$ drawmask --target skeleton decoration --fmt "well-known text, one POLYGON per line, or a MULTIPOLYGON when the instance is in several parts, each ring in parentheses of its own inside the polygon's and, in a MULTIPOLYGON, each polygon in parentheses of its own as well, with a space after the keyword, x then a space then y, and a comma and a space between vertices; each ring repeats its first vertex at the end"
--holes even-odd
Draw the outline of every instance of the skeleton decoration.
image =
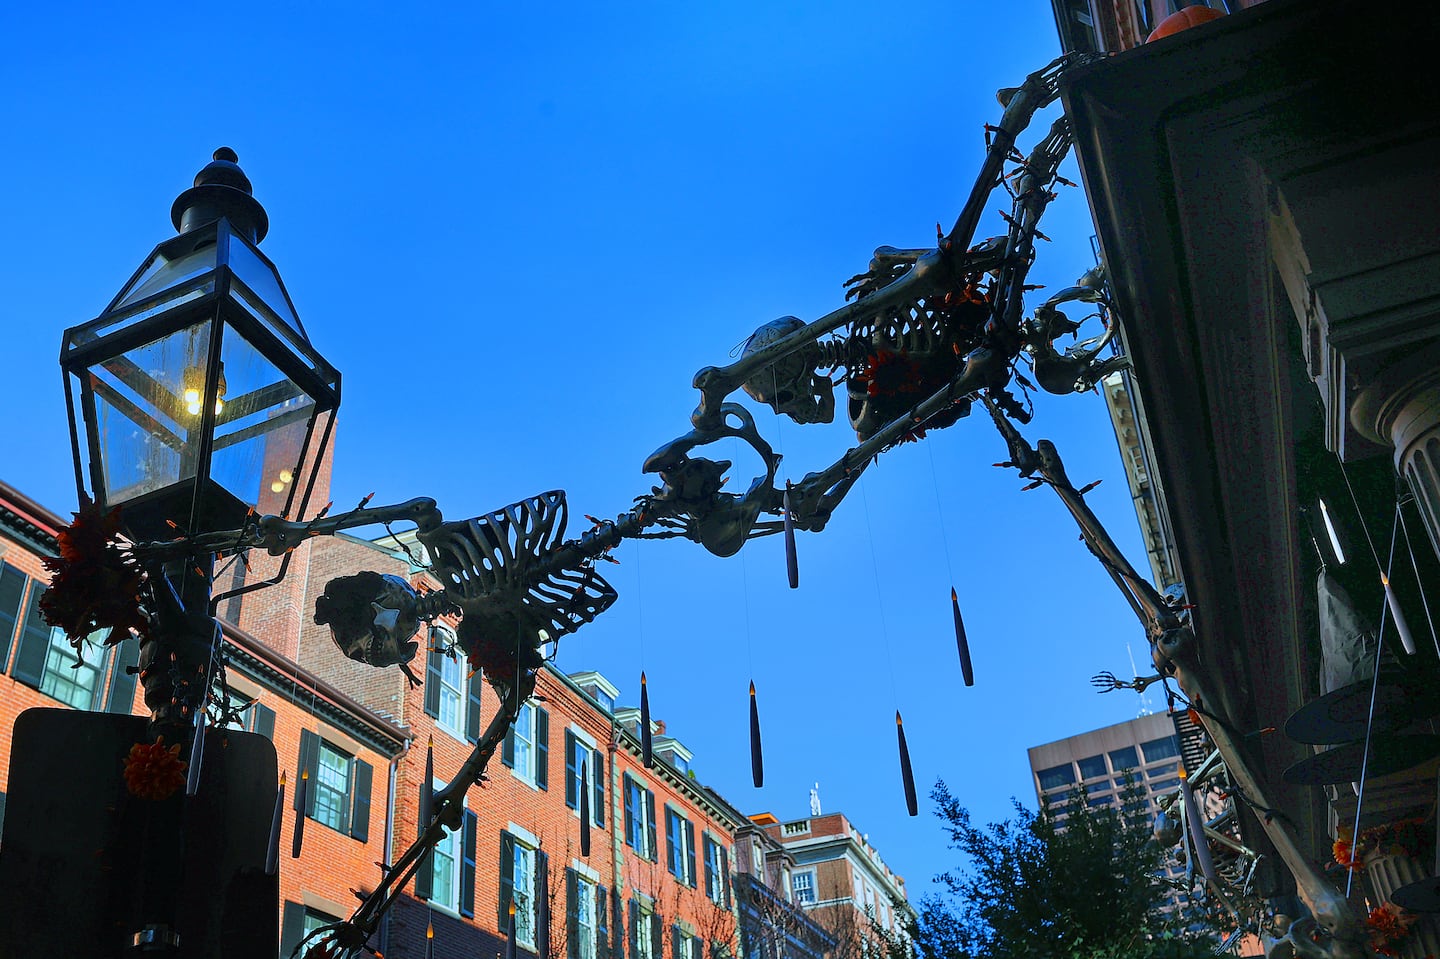
MULTIPOLYGON (((566 540, 565 494, 555 490, 471 519, 447 523, 430 499, 295 522, 268 515, 244 528, 137 547, 157 555, 183 556, 261 548, 280 556, 311 537, 376 523, 413 522, 430 572, 444 588, 422 595, 394 577, 366 573, 331 581, 315 610, 345 656, 374 666, 407 665, 419 647, 412 637, 421 623, 446 615, 459 617, 455 646, 500 693, 501 707, 451 784, 438 792, 417 841, 389 867, 350 920, 317 929, 307 939, 358 952, 445 829, 459 828, 465 791, 476 782, 533 687, 548 644, 594 619, 617 599, 593 565, 625 538, 688 538, 718 556, 731 556, 755 536, 820 530, 865 470, 882 452, 965 418, 975 402, 983 403, 1010 447, 1011 466, 1056 490, 1149 633, 1154 661, 1194 702, 1209 702, 1214 678, 1201 666, 1194 631, 1129 565, 1069 481, 1053 444, 1030 448, 1012 424, 1029 422, 1029 409, 1010 390, 1032 388, 1017 366, 1026 359, 1040 388, 1059 394, 1088 389, 1126 360, 1103 354, 1116 333, 1101 272, 1093 271, 1024 318, 1023 302, 1040 219, 1062 180, 1056 171, 1072 145, 1068 123, 1062 116, 1026 156, 1014 146, 1036 112, 1054 101, 1063 71, 1091 58, 1070 54, 1001 92, 1002 120, 986 130, 987 152, 955 225, 930 249, 878 248, 866 271, 848 280, 845 305, 809 323, 789 315, 759 327, 730 366, 702 368, 693 379, 700 396, 687 433, 660 447, 642 466, 660 481, 628 511, 566 540), (800 424, 831 422, 841 384, 857 443, 834 462, 777 487, 780 458, 760 435, 750 412, 729 398, 738 390, 800 424), (705 447, 735 437, 759 455, 765 469, 742 493, 723 490, 732 462, 699 455, 705 447), (974 234, 993 193, 1002 187, 1010 196, 1006 233, 977 243, 974 234), (1082 328, 1061 306, 1090 303, 1103 326, 1102 333, 1059 350, 1055 343, 1082 328)), ((1303 955, 1361 956, 1364 938, 1347 905, 1304 858, 1283 816, 1263 823, 1312 913, 1303 955)), ((1221 724, 1206 724, 1236 783, 1256 802, 1264 803, 1262 782, 1249 770, 1233 734, 1221 724)), ((752 685, 752 757, 757 785, 762 772, 752 685)), ((957 642, 967 657, 956 603, 957 642)))

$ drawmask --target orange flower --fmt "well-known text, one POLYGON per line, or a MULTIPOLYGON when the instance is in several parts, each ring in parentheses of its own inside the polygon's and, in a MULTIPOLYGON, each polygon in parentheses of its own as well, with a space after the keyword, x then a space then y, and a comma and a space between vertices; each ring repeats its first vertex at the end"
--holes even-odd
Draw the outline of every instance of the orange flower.
POLYGON ((1404 910, 1388 901, 1371 911, 1366 920, 1366 924, 1369 930, 1371 948, 1385 956, 1399 956, 1398 948, 1410 936, 1410 929, 1417 917, 1406 914, 1404 910))
POLYGON ((155 801, 167 799, 185 784, 187 763, 179 759, 180 745, 176 744, 166 749, 163 734, 153 743, 137 743, 132 746, 124 762, 124 776, 128 791, 139 798, 155 801))

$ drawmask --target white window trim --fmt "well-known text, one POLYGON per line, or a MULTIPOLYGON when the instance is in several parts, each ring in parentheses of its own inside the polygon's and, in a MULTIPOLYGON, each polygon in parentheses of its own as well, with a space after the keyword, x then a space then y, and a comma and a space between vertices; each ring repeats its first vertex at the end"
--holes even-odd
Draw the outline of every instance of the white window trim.
POLYGON ((667 802, 664 807, 667 815, 667 871, 681 883, 693 888, 699 884, 696 875, 685 875, 684 872, 692 868, 692 864, 698 869, 697 852, 693 846, 694 824, 684 813, 683 809, 667 802), (678 864, 683 873, 676 874, 670 867, 668 860, 668 843, 672 841, 669 816, 672 814, 690 829, 680 829, 673 837, 673 841, 678 851, 678 864), (684 847, 690 843, 688 850, 684 847))
MULTIPOLYGON (((599 922, 598 883, 598 872, 594 878, 577 872, 576 879, 577 898, 582 888, 588 888, 590 909, 589 940, 590 959, 599 959, 598 926, 599 922)), ((576 931, 583 933, 584 927, 580 920, 582 914, 577 901, 576 906, 576 931)), ((576 953, 581 959, 585 959, 585 953, 580 942, 576 942, 576 953)))
POLYGON ((796 904, 813 906, 819 902, 818 889, 818 875, 816 869, 798 869, 791 872, 791 898, 796 904), (803 901, 799 899, 793 884, 801 876, 808 876, 810 880, 809 890, 811 899, 803 901))
MULTIPOLYGON (((594 800, 593 792, 596 786, 594 767, 591 756, 586 756, 586 768, 592 794, 590 798, 591 825, 597 828, 605 828, 596 820, 600 816, 609 810, 597 809, 594 800)), ((592 753, 600 753, 601 749, 595 739, 577 725, 572 723, 565 728, 573 735, 577 746, 583 746, 592 753)), ((566 808, 572 818, 578 821, 580 814, 578 803, 576 808, 566 808)), ((608 796, 610 789, 604 788, 608 783, 602 786, 604 794, 608 796)), ((577 781, 577 791, 580 786, 577 781)))

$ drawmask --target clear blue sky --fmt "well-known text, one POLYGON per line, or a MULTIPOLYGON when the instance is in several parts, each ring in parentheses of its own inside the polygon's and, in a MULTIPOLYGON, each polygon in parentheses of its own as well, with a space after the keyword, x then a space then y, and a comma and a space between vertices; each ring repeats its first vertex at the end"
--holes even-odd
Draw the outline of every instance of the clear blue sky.
MULTIPOLYGON (((903 4, 456 4, 444 10, 381 3, 203 5, 165 11, 153 5, 11 5, 0 18, 0 84, 8 100, 0 161, 6 408, 0 427, 0 478, 63 513, 75 506, 58 357, 61 330, 95 316, 170 228, 169 204, 221 143, 234 147, 273 223, 263 247, 278 266, 315 344, 345 376, 334 487, 338 509, 375 490, 378 503, 429 494, 455 519, 555 487, 567 489, 573 514, 614 515, 651 486, 639 465, 654 448, 687 431, 696 369, 723 363, 754 328, 784 313, 816 318, 843 303, 842 280, 863 270, 876 245, 924 246, 954 220, 983 154, 982 123, 999 119, 994 94, 1059 53, 1048 2, 903 4)), ((902 709, 921 792, 941 776, 981 820, 1005 817, 1012 794, 1033 805, 1025 747, 1133 717, 1133 695, 1096 696, 1086 680, 1102 667, 1126 674, 1126 642, 1143 655, 1143 635, 1051 493, 1022 493, 991 424, 975 417, 883 457, 821 535, 800 535, 801 589, 788 591, 778 537, 722 561, 683 541, 624 545, 608 572, 622 595, 616 607, 562 645, 563 668, 602 670, 636 703, 640 669, 648 671, 654 713, 694 752, 696 772, 743 810, 801 817, 817 780, 826 811, 845 811, 919 895, 952 862, 925 798, 919 819, 904 816, 892 715, 902 709), (764 790, 749 785, 745 688, 752 675, 759 689, 767 758, 764 790), (978 684, 962 687, 950 624, 950 584, 960 589, 978 684)), ((1041 397, 1029 437, 1056 439, 1077 483, 1105 478, 1090 500, 1137 562, 1144 562, 1116 448, 1099 396, 1041 397)), ((1066 190, 1050 212, 1033 278, 1056 290, 1090 266, 1088 210, 1079 190, 1066 190)), ((796 479, 855 442, 845 425, 802 428, 762 410, 758 421, 796 479)), ((731 485, 747 486, 759 463, 740 457, 731 485)), ((1033 124, 1026 148, 1048 128, 1049 116, 1033 124)), ((978 236, 1004 229, 992 213, 978 236)))

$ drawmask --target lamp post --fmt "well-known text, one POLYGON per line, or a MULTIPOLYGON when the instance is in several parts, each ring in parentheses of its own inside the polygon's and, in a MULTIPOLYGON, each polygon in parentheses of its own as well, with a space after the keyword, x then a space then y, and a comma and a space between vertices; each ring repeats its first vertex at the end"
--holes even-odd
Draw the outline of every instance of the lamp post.
MULTIPOLYGON (((0 957, 67 951, 101 956, 275 954, 278 878, 266 868, 277 766, 274 748, 263 736, 226 730, 226 748, 205 728, 207 713, 228 717, 229 704, 210 701, 224 658, 211 588, 215 560, 249 547, 225 532, 254 526, 255 513, 298 519, 306 511, 340 400, 340 376, 312 346, 274 265, 258 249, 269 222, 232 150, 221 147, 172 206, 177 235, 159 244, 98 318, 64 332, 61 357, 79 497, 115 514, 144 573, 138 597, 139 674, 149 718, 45 709, 28 710, 16 723, 9 808, 0 865, 0 957), (187 788, 139 789, 120 769, 127 750, 162 764, 188 757, 187 788), (49 886, 65 889, 72 905, 62 929, 40 911, 15 905, 49 886)), ((246 591, 279 582, 285 562, 274 579, 245 586, 246 591)))
MULTIPOLYGON (((118 506, 123 527, 134 542, 151 542, 241 526, 252 511, 298 517, 307 505, 340 399, 340 375, 313 349, 275 267, 258 249, 269 222, 232 150, 222 147, 175 202, 170 215, 179 235, 159 244, 99 317, 65 332, 61 355, 78 492, 104 509, 118 506)), ((156 727, 188 727, 203 708, 212 651, 218 632, 209 607, 213 551, 148 570, 156 593, 157 627, 142 645, 140 664, 146 703, 156 727)))

